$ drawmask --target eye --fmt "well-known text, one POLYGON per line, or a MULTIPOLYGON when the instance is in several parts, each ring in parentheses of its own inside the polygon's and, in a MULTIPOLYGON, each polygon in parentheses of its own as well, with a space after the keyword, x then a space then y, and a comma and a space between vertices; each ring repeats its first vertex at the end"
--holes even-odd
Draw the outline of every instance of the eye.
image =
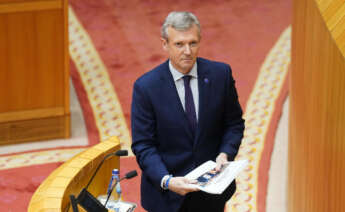
POLYGON ((176 42, 178 43, 175 43, 175 46, 179 48, 183 46, 184 45, 180 42, 176 42))
POLYGON ((198 42, 194 41, 190 43, 191 48, 192 47, 196 47, 198 44, 198 42))

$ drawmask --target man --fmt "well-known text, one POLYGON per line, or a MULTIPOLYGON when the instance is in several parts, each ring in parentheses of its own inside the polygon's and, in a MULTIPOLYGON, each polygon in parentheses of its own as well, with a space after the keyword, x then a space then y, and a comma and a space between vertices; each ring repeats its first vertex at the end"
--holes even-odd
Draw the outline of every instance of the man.
POLYGON ((224 211, 225 202, 234 194, 236 186, 234 181, 221 195, 212 195, 198 190, 190 184, 196 183, 182 177, 201 164, 209 160, 215 160, 217 164, 217 171, 225 163, 235 158, 243 136, 244 122, 240 105, 229 65, 197 57, 200 45, 201 31, 199 22, 193 14, 188 12, 171 12, 167 17, 161 29, 163 49, 167 52, 170 59, 158 66, 138 79, 134 84, 131 119, 132 123, 132 135, 133 139, 132 148, 142 172, 141 187, 141 202, 143 207, 150 212, 174 212, 209 211, 216 212, 224 211))

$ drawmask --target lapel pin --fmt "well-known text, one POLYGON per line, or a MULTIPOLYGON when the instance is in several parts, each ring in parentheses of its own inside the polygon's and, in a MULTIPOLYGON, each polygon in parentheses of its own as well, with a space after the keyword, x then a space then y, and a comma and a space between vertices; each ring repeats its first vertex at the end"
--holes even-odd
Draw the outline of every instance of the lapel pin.
POLYGON ((208 78, 204 78, 204 81, 206 84, 209 83, 209 79, 208 78))

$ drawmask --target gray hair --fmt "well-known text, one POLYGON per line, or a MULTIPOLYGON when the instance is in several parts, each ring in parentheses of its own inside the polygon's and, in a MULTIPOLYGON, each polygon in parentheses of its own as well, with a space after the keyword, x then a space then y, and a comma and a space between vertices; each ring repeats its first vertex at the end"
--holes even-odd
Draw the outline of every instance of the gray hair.
POLYGON ((200 24, 197 18, 193 13, 181 11, 174 11, 169 13, 164 22, 161 28, 161 34, 162 38, 168 40, 168 27, 171 27, 179 31, 185 31, 191 28, 194 24, 197 26, 198 30, 199 38, 201 33, 201 29, 200 24))

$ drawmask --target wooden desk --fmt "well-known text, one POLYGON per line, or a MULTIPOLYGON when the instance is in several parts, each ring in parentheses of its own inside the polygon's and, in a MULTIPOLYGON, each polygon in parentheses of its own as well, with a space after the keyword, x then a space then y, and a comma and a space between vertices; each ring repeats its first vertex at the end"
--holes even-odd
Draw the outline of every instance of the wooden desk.
MULTIPOLYGON (((113 137, 96 145, 75 156, 71 159, 52 172, 45 181, 41 184, 32 197, 28 208, 28 212, 65 212, 69 206, 69 195, 78 195, 83 187, 85 187, 98 165, 107 154, 114 152, 120 149, 120 141, 115 137, 113 137)), ((88 191, 96 197, 100 194, 105 193, 111 176, 111 171, 115 168, 119 168, 119 158, 115 156, 116 157, 111 157, 103 163, 103 165, 88 188, 88 191)), ((67 211, 72 211, 72 207, 67 211)), ((80 206, 80 211, 85 211, 81 208, 80 206)))

